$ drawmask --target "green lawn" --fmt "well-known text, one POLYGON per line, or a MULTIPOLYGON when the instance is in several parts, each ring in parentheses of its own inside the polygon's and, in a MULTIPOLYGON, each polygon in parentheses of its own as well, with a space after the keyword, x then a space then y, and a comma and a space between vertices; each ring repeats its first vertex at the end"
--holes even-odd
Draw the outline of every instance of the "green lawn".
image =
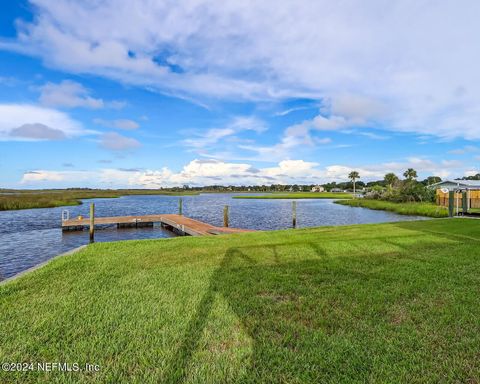
POLYGON ((243 195, 235 196, 232 198, 241 199, 351 199, 353 194, 347 193, 342 193, 320 192, 293 192, 287 193, 274 193, 262 195, 243 195))
POLYGON ((439 206, 434 203, 421 202, 401 203, 397 203, 388 201, 367 199, 352 199, 350 200, 343 200, 337 201, 334 203, 356 207, 361 207, 370 209, 391 211, 403 215, 411 215, 424 216, 436 218, 448 217, 448 209, 444 207, 439 206))
POLYGON ((101 370, 96 373, 16 373, 0 372, 0 382, 43 383, 103 382, 120 383, 479 383, 480 376, 480 221, 468 219, 442 219, 426 221, 253 233, 205 238, 182 238, 95 244, 76 254, 56 259, 44 267, 0 287, 0 362, 72 362, 100 364, 101 370))

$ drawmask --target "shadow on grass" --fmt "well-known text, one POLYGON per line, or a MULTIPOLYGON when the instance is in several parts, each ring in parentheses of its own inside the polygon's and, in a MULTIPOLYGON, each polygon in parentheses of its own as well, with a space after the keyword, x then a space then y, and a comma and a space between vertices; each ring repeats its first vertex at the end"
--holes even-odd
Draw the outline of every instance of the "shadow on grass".
MULTIPOLYGON (((401 357, 402 347, 418 350, 417 339, 403 339, 395 333, 398 325, 390 322, 389 308, 402 301, 402 279, 411 275, 409 270, 396 269, 393 261, 379 254, 378 263, 392 263, 392 267, 382 274, 372 273, 368 263, 362 263, 362 257, 372 256, 372 252, 365 250, 360 254, 329 258, 325 248, 315 242, 301 243, 304 255, 311 251, 311 256, 298 261, 292 255, 296 247, 290 243, 228 249, 218 267, 210 278, 210 283, 188 325, 180 346, 171 360, 164 377, 169 383, 180 383, 186 379, 190 362, 201 341, 202 335, 218 294, 226 300, 230 309, 237 317, 253 342, 247 377, 238 377, 237 382, 328 382, 367 381, 377 368, 383 374, 391 370, 401 357), (376 338, 369 332, 387 332, 396 340, 398 350, 392 353, 382 336, 376 338), (271 256, 268 260, 251 258, 248 253, 256 251, 267 252, 271 256)), ((399 254, 408 259, 415 250, 426 247, 431 243, 419 241, 414 244, 403 244, 382 239, 387 247, 397 246, 399 254)))
MULTIPOLYGON (((291 289, 293 284, 298 283, 299 277, 312 275, 311 270, 326 257, 326 251, 317 244, 307 243, 312 250, 312 257, 317 259, 291 263, 282 263, 278 248, 284 244, 255 247, 233 248, 228 249, 219 266, 211 276, 210 284, 197 307, 195 314, 189 323, 180 346, 171 360, 164 377, 170 383, 178 383, 184 381, 188 373, 188 367, 193 355, 199 346, 209 315, 213 308, 216 295, 221 294, 227 301, 230 308, 238 317, 254 342, 253 349, 252 364, 260 382, 263 376, 261 372, 270 375, 270 370, 263 366, 265 355, 276 349, 268 341, 273 340, 283 331, 271 325, 283 316, 279 307, 285 307, 298 299, 296 289, 291 289), (270 251, 274 263, 266 265, 259 264, 246 253, 260 248, 270 251), (265 310, 271 313, 267 316, 256 317, 265 310), (282 278, 282 284, 278 284, 278 277, 282 278), (274 335, 269 332, 273 331, 274 335)), ((284 308, 284 319, 289 319, 291 308, 284 308)), ((301 291, 307 288, 300 283, 297 288, 301 291)), ((298 326, 293 322, 293 328, 298 326)))

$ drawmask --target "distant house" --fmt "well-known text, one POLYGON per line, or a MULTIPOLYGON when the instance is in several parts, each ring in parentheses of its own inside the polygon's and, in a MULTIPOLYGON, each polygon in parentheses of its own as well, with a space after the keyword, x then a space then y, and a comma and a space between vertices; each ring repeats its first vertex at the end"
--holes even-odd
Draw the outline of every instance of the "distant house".
POLYGON ((324 192, 325 190, 326 189, 322 186, 318 185, 313 187, 312 186, 311 192, 324 192))
POLYGON ((445 180, 438 183, 433 184, 427 187, 437 190, 438 189, 448 189, 449 191, 457 189, 480 189, 480 180, 445 180))
POLYGON ((332 191, 330 192, 339 193, 339 192, 343 192, 345 191, 339 188, 334 188, 330 190, 332 191))

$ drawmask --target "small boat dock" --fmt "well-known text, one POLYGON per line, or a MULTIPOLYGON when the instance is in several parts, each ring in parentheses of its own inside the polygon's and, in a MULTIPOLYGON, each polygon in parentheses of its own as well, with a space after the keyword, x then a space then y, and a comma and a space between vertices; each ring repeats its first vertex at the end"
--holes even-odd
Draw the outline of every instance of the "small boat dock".
MULTIPOLYGON (((201 236, 205 236, 236 233, 251 232, 254 230, 223 227, 218 227, 177 214, 164 214, 160 215, 128 216, 106 217, 94 217, 94 227, 99 226, 115 225, 119 228, 125 228, 152 227, 157 224, 180 235, 201 236)), ((62 220, 62 231, 75 231, 90 227, 90 218, 76 218, 70 219, 62 220)))

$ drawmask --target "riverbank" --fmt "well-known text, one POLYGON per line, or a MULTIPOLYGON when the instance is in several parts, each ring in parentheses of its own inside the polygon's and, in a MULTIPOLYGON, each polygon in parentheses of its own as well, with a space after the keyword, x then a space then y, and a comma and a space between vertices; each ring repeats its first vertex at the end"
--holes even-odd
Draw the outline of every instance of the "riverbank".
POLYGON ((448 217, 448 209, 437 205, 433 203, 418 202, 404 203, 398 203, 380 200, 364 199, 352 199, 350 200, 344 200, 334 201, 338 204, 354 207, 359 207, 377 210, 381 210, 393 212, 404 215, 421 216, 436 218, 448 217))
POLYGON ((0 372, 3 381, 14 382, 193 382, 384 382, 477 382, 480 377, 480 368, 477 363, 480 350, 480 299, 476 290, 480 260, 477 256, 480 221, 463 219, 439 220, 266 232, 208 238, 185 238, 93 244, 76 254, 56 259, 44 267, 0 287, 0 362, 71 362, 99 364, 99 372, 0 372))
POLYGON ((351 199, 353 194, 347 193, 342 193, 320 192, 299 192, 283 193, 277 192, 279 193, 274 193, 262 195, 247 195, 233 196, 233 198, 238 199, 351 199))
POLYGON ((80 190, 47 190, 25 191, 13 190, 4 194, 0 194, 0 211, 41 208, 50 208, 64 206, 71 206, 80 205, 82 199, 103 198, 117 198, 122 196, 135 195, 170 195, 174 196, 191 195, 196 195, 200 193, 196 192, 176 192, 157 190, 139 190, 135 189, 129 190, 80 190))

